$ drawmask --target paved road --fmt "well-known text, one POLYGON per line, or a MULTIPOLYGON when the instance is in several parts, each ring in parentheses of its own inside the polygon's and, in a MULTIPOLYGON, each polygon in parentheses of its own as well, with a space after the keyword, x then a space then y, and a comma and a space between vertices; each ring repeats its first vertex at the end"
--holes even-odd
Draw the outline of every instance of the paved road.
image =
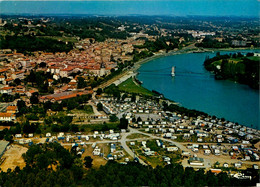
POLYGON ((93 111, 96 116, 101 115, 102 115, 97 109, 96 105, 95 105, 91 100, 87 103, 92 106, 93 111))
MULTIPOLYGON (((130 128, 130 132, 124 133, 122 133, 122 136, 120 142, 125 151, 132 157, 134 158, 135 156, 134 152, 127 146, 126 141, 130 141, 126 139, 127 136, 133 133, 133 132, 130 128)), ((139 162, 144 165, 147 165, 143 160, 139 158, 139 162)), ((132 141, 136 141, 133 139, 129 140, 132 141)))

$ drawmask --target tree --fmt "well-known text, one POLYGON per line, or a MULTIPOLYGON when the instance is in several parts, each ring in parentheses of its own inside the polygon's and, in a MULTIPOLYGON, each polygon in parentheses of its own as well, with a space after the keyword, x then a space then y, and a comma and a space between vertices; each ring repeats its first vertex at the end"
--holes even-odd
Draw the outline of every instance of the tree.
POLYGON ((37 165, 40 169, 44 169, 48 167, 50 163, 50 159, 48 158, 46 154, 40 154, 37 158, 37 165))
POLYGON ((246 57, 250 57, 255 55, 254 54, 253 51, 251 54, 250 52, 246 54, 246 57))
POLYGON ((123 101, 127 98, 127 94, 123 94, 122 98, 120 99, 123 101))
POLYGON ((27 108, 25 102, 22 100, 18 100, 17 105, 18 110, 20 114, 25 114, 27 112, 27 108))
POLYGON ((30 98, 30 102, 33 104, 38 104, 39 102, 38 96, 38 92, 35 92, 35 94, 34 92, 30 98))
POLYGON ((82 77, 78 77, 77 86, 78 89, 85 88, 87 85, 87 83, 86 83, 84 78, 82 77))
POLYGON ((237 57, 244 57, 244 55, 240 52, 238 52, 237 57))
POLYGON ((115 71, 115 69, 113 68, 109 71, 112 73, 116 72, 115 71))
POLYGON ((72 110, 77 107, 79 106, 78 102, 75 102, 74 99, 69 99, 67 103, 67 108, 68 110, 72 110))
POLYGON ((97 104, 97 109, 98 111, 102 111, 103 109, 103 105, 100 103, 97 104))
POLYGON ((21 80, 18 78, 17 77, 14 81, 14 82, 16 85, 20 85, 21 84, 21 80))
POLYGON ((114 122, 118 121, 118 117, 114 114, 113 114, 111 115, 110 116, 110 122, 114 122))
POLYGON ((97 95, 99 95, 104 91, 100 88, 98 88, 97 91, 97 95))
POLYGON ((132 94, 131 98, 131 102, 135 102, 136 100, 136 94, 132 94))
POLYGON ((89 156, 86 156, 84 159, 84 163, 85 167, 90 168, 91 168, 93 164, 92 163, 93 159, 89 156))
POLYGON ((137 122, 143 121, 142 120, 140 116, 137 118, 137 122))
POLYGON ((46 63, 45 62, 41 62, 39 65, 40 68, 45 68, 46 67, 46 63))
POLYGON ((127 129, 128 127, 128 120, 124 118, 121 118, 120 121, 119 128, 122 129, 127 129))

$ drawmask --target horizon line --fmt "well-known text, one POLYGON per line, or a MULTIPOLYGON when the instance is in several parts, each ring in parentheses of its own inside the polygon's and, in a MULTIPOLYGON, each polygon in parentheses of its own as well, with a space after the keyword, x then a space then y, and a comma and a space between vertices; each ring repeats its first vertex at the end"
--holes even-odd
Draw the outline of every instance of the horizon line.
POLYGON ((47 15, 52 16, 72 16, 76 15, 81 16, 154 16, 173 17, 231 17, 229 18, 235 17, 254 18, 259 18, 258 16, 242 15, 194 15, 190 14, 184 15, 164 14, 140 14, 142 13, 137 14, 133 13, 134 14, 106 14, 82 13, 0 13, 0 15, 11 16, 19 16, 23 15, 34 16, 43 16, 47 15))

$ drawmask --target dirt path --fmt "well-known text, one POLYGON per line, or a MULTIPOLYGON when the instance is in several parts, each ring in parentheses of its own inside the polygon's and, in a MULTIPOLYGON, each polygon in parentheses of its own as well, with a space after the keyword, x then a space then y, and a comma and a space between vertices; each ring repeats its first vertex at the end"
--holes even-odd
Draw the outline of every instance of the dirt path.
POLYGON ((28 149, 28 148, 21 146, 12 144, 9 148, 5 153, 2 158, 5 158, 4 162, 2 163, 0 167, 2 171, 6 172, 8 169, 9 167, 12 171, 13 170, 18 166, 19 166, 21 170, 21 168, 25 167, 26 164, 25 163, 23 157, 22 159, 22 155, 24 152, 25 154, 28 149))
POLYGON ((97 115, 102 115, 97 109, 96 105, 90 100, 88 103, 90 106, 91 104, 94 114, 94 115, 99 116, 97 115))

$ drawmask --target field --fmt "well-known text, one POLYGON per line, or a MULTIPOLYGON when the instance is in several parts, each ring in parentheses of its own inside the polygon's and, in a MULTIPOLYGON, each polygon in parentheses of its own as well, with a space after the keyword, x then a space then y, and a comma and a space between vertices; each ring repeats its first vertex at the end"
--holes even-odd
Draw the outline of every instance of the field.
POLYGON ((112 129, 115 130, 119 130, 118 125, 120 123, 116 123, 110 122, 109 123, 101 124, 94 124, 82 125, 81 128, 84 129, 85 132, 98 131, 107 131, 112 129))
POLYGON ((25 163, 22 157, 22 154, 26 152, 28 149, 25 147, 13 144, 12 144, 9 149, 8 148, 2 158, 5 158, 4 162, 2 163, 0 167, 2 171, 6 172, 8 169, 9 167, 12 170, 14 170, 18 165, 21 169, 22 168, 25 166, 25 163))
POLYGON ((127 136, 127 139, 131 139, 142 138, 148 138, 149 136, 137 133, 133 133, 133 134, 127 136))
POLYGON ((120 91, 123 91, 129 93, 133 93, 140 94, 148 96, 153 96, 154 94, 154 93, 142 87, 136 83, 134 82, 132 78, 129 78, 118 86, 120 91))
MULTIPOLYGON (((82 156, 82 158, 86 157, 87 156, 91 156, 91 157, 93 160, 92 165, 93 163, 93 168, 98 168, 102 165, 104 165, 108 162, 102 157, 98 156, 93 156, 92 151, 93 151, 93 147, 92 149, 91 145, 86 145, 82 147, 86 150, 85 151, 82 156)), ((109 146, 105 144, 100 144, 96 145, 100 148, 101 148, 103 154, 103 151, 106 156, 109 152, 109 146)))
POLYGON ((87 114, 94 114, 93 109, 91 105, 85 105, 80 109, 74 109, 70 111, 71 113, 79 115, 80 114, 84 114, 82 115, 87 114))
POLYGON ((248 57, 248 59, 256 61, 259 61, 260 59, 260 57, 258 56, 254 56, 252 57, 248 57))

